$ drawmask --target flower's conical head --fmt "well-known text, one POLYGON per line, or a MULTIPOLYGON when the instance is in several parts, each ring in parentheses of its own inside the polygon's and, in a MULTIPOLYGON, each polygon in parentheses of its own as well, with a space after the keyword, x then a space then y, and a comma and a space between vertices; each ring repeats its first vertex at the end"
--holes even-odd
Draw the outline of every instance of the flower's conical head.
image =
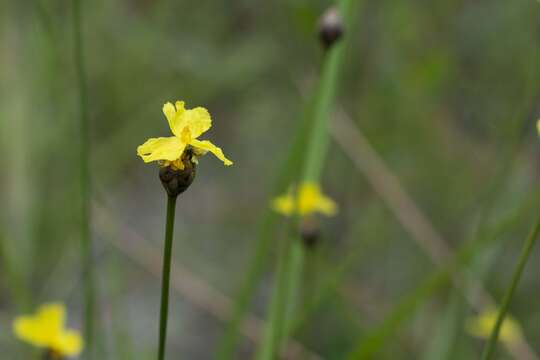
POLYGON ((160 167, 159 176, 163 186, 170 197, 176 197, 187 189, 192 183, 196 175, 196 164, 188 157, 183 157, 181 160, 183 164, 183 169, 179 169, 171 164, 171 165, 160 167))

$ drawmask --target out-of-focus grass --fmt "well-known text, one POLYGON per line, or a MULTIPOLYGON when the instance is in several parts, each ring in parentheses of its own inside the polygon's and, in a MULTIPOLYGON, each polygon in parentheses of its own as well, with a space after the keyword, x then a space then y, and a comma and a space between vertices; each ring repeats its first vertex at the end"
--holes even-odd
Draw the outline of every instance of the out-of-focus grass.
MULTIPOLYGON (((303 291, 302 276, 304 265, 305 248, 298 232, 300 219, 294 215, 290 226, 290 233, 285 234, 286 240, 281 246, 286 247, 279 254, 277 272, 268 320, 267 335, 260 348, 257 358, 262 360, 275 358, 281 351, 283 344, 287 342, 298 304, 298 300, 303 291)), ((350 34, 346 33, 344 40, 340 39, 326 50, 321 70, 321 76, 311 114, 313 118, 311 126, 308 130, 309 135, 302 165, 302 172, 293 184, 297 186, 307 183, 320 183, 323 169, 327 156, 329 140, 328 124, 330 115, 333 109, 344 59, 346 45, 350 43, 350 34)), ((348 31, 354 24, 356 5, 357 1, 351 0, 338 1, 336 5, 340 15, 341 26, 348 31)))
MULTIPOLYGON (((252 259, 247 269, 246 274, 236 300, 235 312, 228 325, 218 348, 217 358, 222 359, 226 359, 231 357, 236 345, 239 334, 238 328, 245 314, 248 310, 249 303, 252 298, 261 274, 265 267, 271 247, 271 242, 276 233, 276 229, 278 222, 279 216, 267 206, 262 216, 255 241, 255 247, 253 252, 252 259)), ((299 170, 304 150, 310 123, 310 118, 312 113, 310 104, 308 104, 304 114, 295 131, 295 138, 286 159, 282 161, 282 165, 278 170, 278 174, 274 180, 273 191, 269 194, 272 196, 280 194, 287 190, 287 186, 299 175, 299 170)))
POLYGON ((540 218, 538 218, 531 231, 527 237, 520 256, 513 272, 512 278, 501 302, 500 309, 498 312, 497 318, 487 344, 483 352, 482 357, 483 360, 488 360, 493 358, 499 337, 500 330, 508 310, 510 303, 518 285, 524 270, 526 264, 528 260, 540 233, 540 218))
MULTIPOLYGON (((212 159, 202 159, 198 178, 178 211, 181 228, 175 260, 233 299, 248 271, 259 215, 267 209, 267 198, 282 191, 271 186, 289 150, 288 144, 305 103, 296 91, 296 82, 312 78, 322 58, 314 30, 316 18, 331 2, 299 0, 292 2, 223 2, 203 0, 194 5, 163 0, 96 1, 87 4, 87 57, 91 106, 93 157, 92 175, 97 190, 123 222, 158 245, 162 222, 161 198, 154 198, 159 184, 152 169, 141 165, 133 149, 150 134, 167 133, 160 111, 163 102, 180 98, 209 108, 215 120, 211 133, 236 163, 226 172, 212 159)), ((431 3, 415 0, 404 3, 367 1, 358 25, 350 31, 354 38, 350 53, 345 60, 340 101, 408 191, 454 248, 460 247, 478 225, 496 218, 528 196, 538 183, 537 140, 534 130, 539 98, 537 2, 443 1, 431 3), (492 178, 499 178, 496 184, 485 186, 492 178)), ((14 268, 21 272, 16 291, 4 275, 0 276, 0 327, 7 329, 21 302, 14 296, 17 289, 29 293, 29 307, 46 300, 67 300, 75 327, 81 327, 78 290, 66 291, 66 286, 79 276, 80 264, 76 260, 79 196, 75 165, 77 157, 75 75, 72 59, 71 16, 65 2, 54 0, 35 2, 0 2, 0 19, 0 197, 4 200, 0 228, 14 268)), ((408 236, 336 145, 330 143, 324 189, 340 202, 341 216, 324 223, 325 240, 316 256, 305 257, 306 268, 318 272, 314 301, 300 317, 294 336, 326 359, 340 359, 355 346, 360 335, 369 333, 433 267, 425 255, 409 241, 408 236)), ((122 261, 106 240, 96 235, 104 306, 120 329, 107 336, 109 353, 122 359, 141 359, 153 356, 156 312, 155 280, 129 261, 122 261)), ((176 297, 171 316, 171 351, 193 359, 213 357, 226 326, 192 304, 176 297)), ((435 292, 409 315, 411 326, 402 327, 397 336, 387 338, 381 357, 419 358, 431 341, 422 335, 437 328, 448 298, 435 292)), ((539 347, 538 293, 534 277, 539 265, 534 253, 511 308, 534 349, 539 347)), ((498 243, 501 252, 485 263, 484 285, 499 300, 509 279, 507 271, 494 273, 492 269, 512 269, 520 244, 507 240, 524 236, 527 214, 498 243)), ((269 269, 264 263, 259 281, 250 280, 255 295, 242 303, 262 318, 269 298, 269 269)), ((467 337, 458 326, 453 359, 468 359, 478 354, 482 344, 467 337)), ((25 351, 8 332, 0 332, 0 347, 15 358, 25 351)), ((236 356, 249 358, 253 351, 252 342, 241 340, 236 356)), ((260 252, 273 258, 275 251, 272 235, 260 252)), ((458 310, 458 324, 468 312, 458 310)), ((480 232, 490 232, 491 223, 480 232)))
POLYGON ((429 275, 426 279, 422 281, 418 287, 402 300, 377 328, 369 334, 363 334, 356 349, 347 357, 351 359, 369 359, 387 343, 398 327, 405 320, 410 317, 417 307, 430 297, 437 290, 448 283, 451 279, 451 274, 463 267, 465 267, 476 257, 481 256, 484 250, 494 242, 501 239, 501 234, 516 223, 520 221, 522 216, 538 206, 538 201, 537 196, 532 198, 534 200, 514 211, 498 222, 493 230, 488 234, 481 238, 466 244, 458 251, 453 259, 451 259, 447 265, 429 275))
MULTIPOLYGON (((71 5, 72 11, 73 57, 76 71, 76 86, 78 94, 78 113, 77 126, 79 130, 77 139, 79 156, 77 162, 79 169, 79 187, 81 203, 80 212, 80 219, 81 259, 83 276, 84 310, 83 316, 84 326, 85 359, 93 360, 95 356, 95 336, 100 333, 96 329, 96 314, 100 311, 96 309, 95 265, 93 261, 93 243, 90 229, 92 182, 92 176, 90 171, 91 163, 90 157, 91 153, 90 136, 92 129, 89 119, 88 83, 85 56, 84 8, 81 0, 74 0, 71 5)), ((37 2, 38 11, 44 17, 45 10, 41 3, 37 2)), ((43 28, 51 25, 44 21, 43 28)))

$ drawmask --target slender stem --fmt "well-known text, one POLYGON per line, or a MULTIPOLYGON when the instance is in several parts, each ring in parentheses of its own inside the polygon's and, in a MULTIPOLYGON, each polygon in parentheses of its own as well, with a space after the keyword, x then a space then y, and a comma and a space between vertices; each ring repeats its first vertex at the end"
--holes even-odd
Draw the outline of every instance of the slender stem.
POLYGON ((286 338, 290 336, 297 311, 298 312, 296 308, 299 302, 300 290, 302 283, 302 277, 304 270, 304 263, 305 249, 303 243, 299 239, 295 238, 291 246, 289 257, 289 266, 286 281, 287 293, 287 305, 284 310, 285 314, 282 329, 283 336, 286 338))
POLYGON ((338 0, 339 11, 343 19, 345 30, 345 34, 344 38, 336 43, 326 52, 324 61, 321 70, 320 80, 318 85, 317 96, 314 104, 313 115, 313 121, 309 140, 306 151, 306 157, 301 178, 302 182, 307 182, 309 181, 318 182, 322 175, 324 165, 328 151, 329 141, 328 122, 334 107, 334 103, 338 92, 341 70, 343 66, 345 57, 345 51, 348 43, 352 37, 350 33, 356 18, 355 10, 361 0, 338 0))
POLYGON ((163 262, 162 275, 161 298, 160 314, 159 337, 159 343, 158 360, 163 360, 165 355, 168 313, 169 294, 171 259, 174 225, 176 198, 169 196, 167 203, 166 227, 163 262))
MULTIPOLYGON (((344 62, 344 56, 347 43, 350 36, 346 35, 345 39, 334 45, 327 52, 323 63, 321 76, 317 90, 317 96, 313 105, 313 120, 306 149, 306 156, 300 176, 301 183, 310 182, 318 182, 323 174, 323 170, 329 143, 328 120, 333 109, 335 99, 338 93, 338 88, 340 77, 340 72, 344 62)), ((298 237, 298 224, 301 219, 297 218, 293 222, 294 226, 293 230, 297 235, 286 254, 287 258, 285 262, 287 266, 284 281, 285 290, 279 293, 283 298, 283 311, 285 311, 283 323, 279 325, 281 332, 278 338, 278 343, 273 346, 279 346, 287 341, 294 322, 288 317, 296 312, 296 302, 301 291, 300 287, 303 268, 304 249, 301 245, 301 241, 298 237)), ((353 13, 359 0, 338 0, 340 12, 344 20, 344 24, 349 32, 354 19, 353 13)))
POLYGON ((80 160, 79 158, 80 172, 81 210, 81 243, 83 270, 85 275, 84 288, 84 334, 86 351, 86 357, 92 360, 93 350, 94 320, 95 297, 94 292, 95 287, 92 263, 92 244, 89 225, 90 223, 90 195, 91 191, 89 161, 89 130, 87 92, 87 78, 85 70, 83 47, 81 0, 73 0, 73 22, 74 44, 74 52, 79 98, 79 126, 80 160))
POLYGON ((0 269, 13 296, 15 303, 19 311, 26 310, 29 305, 29 296, 25 286, 20 285, 24 283, 22 279, 20 271, 17 270, 9 252, 5 240, 2 233, 0 233, 0 269))
POLYGON ((284 240, 281 244, 277 258, 277 268, 276 275, 270 308, 270 313, 263 343, 255 359, 262 360, 271 360, 276 358, 280 350, 283 337, 283 326, 286 309, 286 301, 288 288, 287 283, 287 275, 291 272, 289 271, 290 263, 290 258, 289 253, 291 249, 291 239, 288 233, 284 240))
POLYGON ((497 320, 493 329, 488 343, 485 348, 482 356, 482 360, 487 360, 491 359, 494 353, 500 330, 509 306, 510 302, 519 282, 525 266, 540 232, 540 218, 538 218, 535 225, 529 234, 524 245, 523 249, 513 274, 511 282, 504 295, 501 307, 498 314, 497 320))
MULTIPOLYGON (((228 360, 233 358, 238 339, 240 325, 246 315, 250 302, 254 295, 259 280, 268 262, 269 249, 277 227, 278 215, 266 205, 265 210, 258 227, 253 253, 244 278, 235 301, 235 309, 218 347, 215 359, 222 360, 228 360)), ((295 132, 295 138, 284 160, 280 162, 280 167, 274 180, 271 195, 276 196, 284 192, 293 179, 297 177, 302 163, 302 158, 307 140, 307 134, 311 124, 312 102, 311 99, 307 105, 295 132)))
MULTIPOLYGON (((279 353, 283 344, 287 342, 292 323, 288 317, 295 312, 295 301, 298 297, 300 281, 303 269, 303 249, 300 245, 300 239, 296 237, 291 240, 299 243, 288 241, 284 244, 285 248, 278 255, 278 270, 265 337, 257 357, 260 360, 274 359, 279 353)), ((335 45, 326 53, 314 103, 309 111, 313 118, 306 145, 306 157, 302 166, 302 173, 298 175, 302 182, 318 181, 322 174, 329 142, 327 124, 337 93, 340 69, 343 65, 345 42, 341 41, 335 45)), ((345 20, 346 27, 351 24, 351 13, 357 0, 338 0, 341 13, 345 20)), ((295 217, 291 223, 293 232, 297 234, 299 219, 295 217)))

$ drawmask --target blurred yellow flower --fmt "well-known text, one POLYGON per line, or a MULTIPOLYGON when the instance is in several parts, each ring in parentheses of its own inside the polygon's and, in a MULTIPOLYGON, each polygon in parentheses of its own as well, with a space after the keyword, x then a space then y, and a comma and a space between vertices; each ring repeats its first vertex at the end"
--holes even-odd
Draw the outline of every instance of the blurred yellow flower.
POLYGON ((300 185, 298 192, 297 199, 290 191, 288 194, 279 196, 273 200, 271 205, 274 210, 282 215, 289 216, 294 213, 298 213, 298 215, 303 216, 318 212, 328 216, 336 215, 337 211, 337 206, 334 201, 322 193, 319 184, 308 182, 300 185))
POLYGON ((537 121, 537 125, 536 123, 537 127, 537 131, 540 136, 540 119, 538 120, 537 121))
POLYGON ((41 306, 35 315, 24 316, 20 316, 15 319, 13 323, 13 330, 15 334, 19 339, 35 346, 49 350, 60 356, 76 356, 80 354, 83 346, 83 342, 80 335, 77 331, 65 329, 66 314, 65 305, 58 303, 49 303, 41 306))
MULTIPOLYGON (((498 312, 495 308, 491 308, 467 320, 466 325, 466 329, 469 334, 473 336, 485 339, 489 339, 492 331, 496 323, 498 312)), ((513 343, 519 341, 522 336, 521 327, 515 319, 508 315, 507 314, 501 326, 499 334, 499 338, 502 342, 513 343)))
POLYGON ((189 145, 192 149, 195 156, 203 155, 209 151, 222 161, 227 166, 234 164, 230 160, 225 157, 221 149, 210 142, 206 140, 201 141, 197 139, 203 133, 210 129, 212 121, 209 112, 204 107, 197 107, 193 109, 186 109, 184 101, 177 101, 173 107, 173 103, 167 102, 163 107, 163 112, 168 121, 171 130, 174 136, 170 137, 151 138, 137 148, 137 154, 147 163, 153 161, 162 161, 166 166, 170 165, 182 170, 184 166, 181 160, 183 153, 189 145))

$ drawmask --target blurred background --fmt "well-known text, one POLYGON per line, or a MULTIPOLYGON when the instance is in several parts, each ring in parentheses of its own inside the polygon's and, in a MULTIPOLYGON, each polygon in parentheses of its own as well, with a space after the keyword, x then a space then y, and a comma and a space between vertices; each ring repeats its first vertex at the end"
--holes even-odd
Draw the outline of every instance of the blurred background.
MULTIPOLYGON (((315 306, 300 306, 294 316, 305 316, 293 333, 297 343, 324 359, 344 359, 367 343, 377 348, 374 359, 477 359, 485 342, 468 335, 463 324, 473 314, 467 285, 457 290, 448 279, 428 282, 442 267, 418 240, 419 236, 457 251, 477 243, 459 270, 500 301, 524 240, 540 206, 538 139, 534 126, 540 112, 540 4, 532 0, 360 1, 356 24, 345 31, 348 39, 336 103, 341 119, 362 135, 383 175, 354 161, 364 155, 334 131, 322 181, 323 190, 340 205, 339 216, 320 220, 322 235, 317 247, 306 252, 303 294, 321 294, 315 306), (389 173, 423 217, 400 206, 398 195, 384 181, 389 173)), ((143 164, 135 149, 149 137, 170 136, 161 108, 166 101, 185 100, 188 107, 205 106, 213 116, 213 128, 201 137, 216 143, 235 164, 227 168, 210 155, 201 159, 195 183, 179 198, 176 216, 168 351, 171 358, 215 359, 223 343, 231 308, 252 266, 260 219, 268 209, 274 181, 287 154, 311 92, 317 84, 324 54, 316 36, 319 15, 332 4, 331 0, 249 1, 96 0, 82 3, 91 141, 92 223, 99 300, 98 346, 102 359, 149 359, 155 355, 166 196, 157 177, 157 166, 143 164)), ((78 96, 73 52, 72 3, 65 0, 0 1, 0 232, 0 349, 12 359, 27 359, 32 352, 11 335, 11 319, 47 301, 64 301, 70 310, 69 326, 81 329, 81 290, 78 96)), ((509 311, 519 321, 529 346, 540 351, 539 250, 533 254, 509 311)), ((250 324, 260 331, 272 290, 276 248, 282 223, 279 219, 248 308, 250 324)), ((239 335, 233 358, 252 359, 258 340, 247 331, 239 335)), ((512 358, 502 348, 498 353, 500 359, 512 358)))

